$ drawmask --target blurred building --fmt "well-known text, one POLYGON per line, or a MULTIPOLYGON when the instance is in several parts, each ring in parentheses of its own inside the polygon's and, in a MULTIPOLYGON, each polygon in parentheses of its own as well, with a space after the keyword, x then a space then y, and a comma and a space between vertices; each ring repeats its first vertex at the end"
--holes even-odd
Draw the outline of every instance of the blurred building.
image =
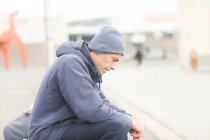
MULTIPOLYGON (((78 40, 84 40, 88 42, 91 40, 95 33, 99 30, 101 26, 106 25, 112 25, 117 27, 122 33, 125 38, 128 47, 132 48, 132 38, 137 35, 145 36, 145 46, 156 47, 163 48, 167 50, 174 53, 176 49, 175 36, 177 28, 176 19, 175 13, 171 14, 159 14, 157 15, 153 14, 145 14, 142 18, 141 16, 143 22, 137 23, 128 19, 121 17, 105 17, 74 21, 67 21, 61 17, 49 17, 47 27, 48 25, 48 36, 47 40, 50 41, 50 51, 54 51, 50 54, 53 54, 57 47, 63 42, 69 40, 75 41, 78 40)), ((29 66, 33 66, 46 65, 46 55, 48 55, 47 51, 49 51, 46 47, 46 33, 45 27, 46 25, 43 18, 32 18, 22 19, 17 16, 15 19, 16 27, 17 32, 23 41, 26 47, 28 62, 29 66)), ((10 66, 20 66, 19 59, 19 55, 15 47, 11 46, 11 53, 10 53, 12 65, 10 66)), ((1 24, 0 29, 0 33, 2 33, 8 29, 8 18, 5 17, 4 19, 0 19, 1 24)))
POLYGON ((175 57, 177 45, 176 40, 177 25, 176 20, 176 13, 168 14, 169 13, 163 14, 147 14, 143 15, 142 20, 142 22, 137 24, 137 23, 129 21, 129 19, 126 19, 118 17, 108 17, 98 18, 86 20, 81 20, 72 22, 68 22, 68 26, 67 31, 69 40, 75 41, 78 40, 84 40, 88 42, 91 40, 95 33, 99 30, 102 25, 112 25, 117 27, 123 35, 124 39, 125 39, 128 50, 136 49, 134 48, 143 43, 144 46, 154 50, 153 48, 161 50, 166 53, 167 51, 168 57, 175 57), (141 39, 144 38, 143 40, 141 39))
MULTIPOLYGON (((61 43, 68 40, 76 41, 81 39, 89 42, 102 25, 112 25, 117 27, 122 32, 128 47, 128 51, 138 46, 139 36, 144 36, 144 46, 157 49, 161 49, 165 51, 168 58, 178 58, 180 65, 184 68, 190 69, 192 64, 192 56, 196 59, 197 67, 210 67, 210 10, 210 0, 170 0, 172 1, 163 0, 157 0, 154 5, 150 4, 151 2, 136 1, 132 6, 136 9, 131 13, 123 11, 114 14, 99 16, 98 17, 90 16, 90 18, 79 18, 72 21, 70 16, 66 18, 58 14, 54 15, 50 13, 52 9, 49 9, 49 16, 44 18, 38 17, 32 17, 24 18, 17 15, 15 20, 17 33, 21 38, 26 46, 28 62, 29 66, 33 66, 46 65, 46 59, 55 59, 52 57, 46 58, 46 55, 54 56, 54 52, 61 43), (50 49, 46 47, 46 41, 50 42, 50 49), (46 38, 46 25, 48 28, 48 38, 46 38), (167 6, 160 6, 165 3, 167 6), (177 2, 178 1, 178 7, 177 9, 177 2), (139 5, 138 7, 133 5, 139 5)), ((12 64, 11 66, 20 66, 20 57, 16 48, 11 45, 11 53, 10 53, 12 64)), ((3 17, 1 12, 0 25, 0 34, 1 34, 8 29, 8 23, 9 13, 5 14, 3 17)), ((55 3, 54 8, 59 8, 59 1, 47 0, 55 3)), ((54 11, 54 13, 59 13, 58 11, 54 11)), ((61 4, 59 9, 62 10, 61 4)), ((77 14, 76 12, 71 14, 77 14)))
MULTIPOLYGON (((91 15, 84 14, 85 10, 77 13, 68 8, 70 3, 73 4, 69 1, 65 1, 61 3, 57 0, 45 0, 43 9, 39 9, 44 11, 44 17, 29 17, 22 17, 17 16, 15 21, 18 35, 20 36, 26 46, 28 62, 29 66, 46 65, 46 61, 53 60, 56 48, 63 42, 69 40, 75 41, 81 39, 89 42, 102 25, 112 25, 117 27, 122 33, 128 47, 127 51, 134 51, 140 44, 152 50, 162 50, 167 53, 167 57, 176 57, 177 47, 176 37, 177 33, 177 0, 139 1, 129 1, 123 2, 118 12, 114 11, 115 7, 114 5, 110 6, 110 11, 106 9, 109 14, 99 11, 98 15, 93 13, 94 7, 91 15), (85 16, 87 18, 82 18, 81 13, 85 16), (73 20, 73 17, 78 17, 80 17, 73 20)), ((20 66, 19 61, 19 56, 16 48, 12 46, 10 55, 12 62, 11 66, 17 65, 20 66)), ((8 17, 5 15, 3 19, 1 15, 0 24, 0 34, 7 30, 8 26, 8 17)), ((119 3, 114 2, 118 7, 119 3)), ((37 6, 41 4, 41 0, 37 5, 37 6)), ((104 5, 108 1, 103 1, 104 5)), ((151 52, 151 56, 155 54, 151 52)))

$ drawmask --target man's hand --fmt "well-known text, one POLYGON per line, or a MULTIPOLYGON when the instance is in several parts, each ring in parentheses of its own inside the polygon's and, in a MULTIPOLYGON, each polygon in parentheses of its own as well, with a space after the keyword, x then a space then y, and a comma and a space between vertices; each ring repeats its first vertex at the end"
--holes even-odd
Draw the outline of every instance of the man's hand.
POLYGON ((132 123, 132 125, 130 131, 129 131, 131 136, 133 137, 133 140, 141 140, 141 139, 144 135, 144 127, 142 123, 141 124, 136 120, 131 117, 132 123))

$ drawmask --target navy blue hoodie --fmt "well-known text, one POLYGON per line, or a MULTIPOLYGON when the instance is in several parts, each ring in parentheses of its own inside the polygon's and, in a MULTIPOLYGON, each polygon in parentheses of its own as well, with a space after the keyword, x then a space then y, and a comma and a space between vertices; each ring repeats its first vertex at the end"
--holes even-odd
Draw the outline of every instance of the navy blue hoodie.
POLYGON ((125 124, 125 128, 129 131, 131 127, 131 121, 129 115, 124 111, 120 109, 116 106, 112 105, 99 88, 98 83, 102 82, 100 73, 98 72, 87 47, 87 44, 82 41, 78 42, 66 42, 59 47, 56 53, 58 58, 50 68, 43 79, 35 102, 32 115, 29 126, 29 140, 59 140, 65 131, 69 123, 94 123, 104 121, 108 119, 116 118, 120 120, 125 124))

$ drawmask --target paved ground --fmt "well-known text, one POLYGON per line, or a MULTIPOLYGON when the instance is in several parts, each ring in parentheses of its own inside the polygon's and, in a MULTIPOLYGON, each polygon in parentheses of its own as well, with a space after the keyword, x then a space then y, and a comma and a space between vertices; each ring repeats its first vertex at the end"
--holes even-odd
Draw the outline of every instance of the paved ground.
POLYGON ((196 72, 190 71, 183 71, 175 64, 171 62, 155 62, 151 63, 146 63, 139 67, 134 67, 130 65, 121 65, 118 71, 107 74, 104 78, 104 84, 102 86, 112 92, 116 98, 119 98, 129 105, 135 108, 134 113, 138 111, 138 117, 144 121, 146 127, 162 140, 196 140, 200 139, 205 140, 210 140, 210 109, 209 111, 210 103, 210 89, 209 85, 210 81, 210 71, 202 71, 202 69, 196 72))
MULTIPOLYGON (((127 111, 132 113, 135 117, 144 121, 146 128, 145 140, 156 140, 160 139, 163 140, 195 140, 199 139, 206 140, 210 140, 210 112, 209 110, 210 102, 208 102, 210 94, 210 90, 209 86, 210 80, 210 73, 206 72, 192 72, 190 71, 186 72, 181 70, 173 63, 151 62, 153 63, 144 63, 144 66, 137 67, 133 64, 121 64, 119 68, 116 72, 111 72, 104 77, 104 83, 102 86, 106 93, 113 101, 127 110, 127 111)), ((6 71, 0 70, 0 110, 1 108, 0 117, 0 130, 1 132, 4 125, 33 103, 36 93, 45 70, 44 68, 33 68, 24 70, 23 69, 6 71)), ((3 139, 2 134, 0 132, 0 139, 3 139)))

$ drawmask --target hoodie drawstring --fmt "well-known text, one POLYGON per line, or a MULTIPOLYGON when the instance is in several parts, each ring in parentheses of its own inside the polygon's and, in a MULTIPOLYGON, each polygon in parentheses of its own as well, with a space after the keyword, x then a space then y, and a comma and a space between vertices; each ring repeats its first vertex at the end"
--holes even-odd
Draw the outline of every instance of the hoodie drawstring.
POLYGON ((99 90, 101 90, 101 83, 99 83, 99 90))

